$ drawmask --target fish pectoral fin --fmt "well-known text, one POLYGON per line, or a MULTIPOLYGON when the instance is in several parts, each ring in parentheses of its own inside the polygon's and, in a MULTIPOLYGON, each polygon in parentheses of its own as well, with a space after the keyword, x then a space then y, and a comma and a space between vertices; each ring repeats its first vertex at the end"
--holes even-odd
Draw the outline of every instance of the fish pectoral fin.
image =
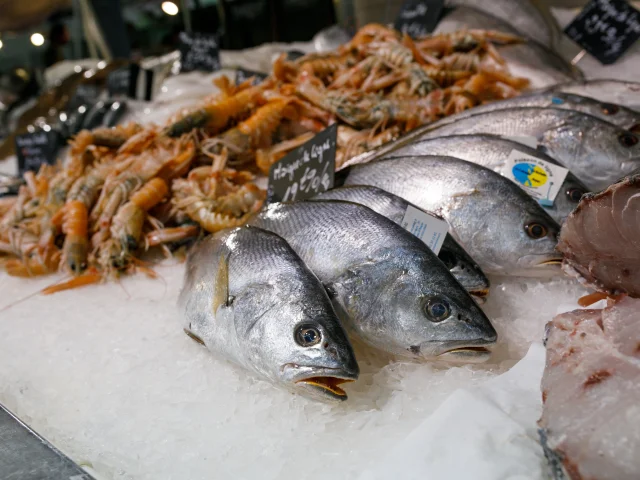
POLYGON ((233 300, 229 295, 228 266, 228 257, 221 256, 219 262, 215 282, 214 292, 212 306, 214 317, 220 306, 229 306, 233 300))

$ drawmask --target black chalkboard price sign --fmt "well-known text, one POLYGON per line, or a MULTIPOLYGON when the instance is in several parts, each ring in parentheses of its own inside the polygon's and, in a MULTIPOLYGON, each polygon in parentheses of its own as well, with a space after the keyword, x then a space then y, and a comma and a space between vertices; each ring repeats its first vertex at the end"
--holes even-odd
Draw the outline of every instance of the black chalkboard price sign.
POLYGON ((236 69, 235 80, 236 85, 240 84, 252 77, 254 77, 252 84, 256 85, 260 83, 265 79, 266 79, 268 75, 263 73, 239 68, 236 69))
POLYGON ((640 36, 640 13, 624 0, 591 0, 580 13, 565 29, 565 33, 588 52, 605 65, 614 63, 640 36))
POLYGON ((219 45, 217 35, 197 33, 180 32, 179 37, 179 49, 181 53, 181 72, 188 72, 196 70, 211 72, 221 69, 219 54, 219 45))
POLYGON ((108 74, 106 83, 108 92, 111 97, 118 96, 134 96, 135 92, 131 90, 135 82, 132 82, 132 70, 130 65, 116 69, 108 74))
POLYGON ((53 130, 46 131, 41 129, 37 131, 16 136, 15 139, 15 150, 18 162, 18 169, 20 177, 27 171, 38 171, 41 165, 46 164, 54 165, 58 150, 61 144, 59 134, 53 130))
POLYGON ((444 0, 407 0, 402 6, 395 22, 395 28, 403 33, 405 33, 414 38, 425 36, 432 32, 435 28, 439 20, 444 4, 444 0))
POLYGON ((334 124, 321 132, 304 144, 288 154, 269 168, 268 194, 269 202, 292 201, 308 199, 333 187, 334 183, 337 130, 337 124, 334 124))

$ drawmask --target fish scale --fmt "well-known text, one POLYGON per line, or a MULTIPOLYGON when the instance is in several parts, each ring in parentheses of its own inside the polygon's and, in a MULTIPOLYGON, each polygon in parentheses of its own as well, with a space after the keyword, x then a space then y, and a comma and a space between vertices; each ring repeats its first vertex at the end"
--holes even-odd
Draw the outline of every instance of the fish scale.
POLYGON ((538 204, 513 182, 486 168, 454 157, 434 156, 408 156, 352 166, 345 179, 345 185, 371 185, 395 194, 425 210, 441 214, 451 226, 450 232, 486 273, 509 275, 544 276, 559 273, 559 255, 555 252, 556 236, 560 227, 538 204), (534 225, 542 226, 544 235, 540 238, 531 238, 527 233, 527 227, 534 225))
MULTIPOLYGON (((500 173, 507 159, 514 149, 522 153, 553 164, 559 164, 554 159, 539 151, 495 135, 483 134, 475 135, 455 135, 435 138, 417 142, 399 148, 387 154, 384 158, 389 158, 416 155, 446 155, 462 159, 485 167, 500 173)), ((553 206, 543 208, 560 224, 577 205, 581 195, 588 192, 588 188, 569 171, 560 189, 553 206)))
POLYGON ((628 131, 589 115, 569 110, 549 108, 520 107, 478 114, 462 118, 450 117, 428 127, 412 136, 412 141, 462 134, 491 134, 516 137, 521 136, 533 137, 546 153, 567 168, 588 187, 594 191, 604 188, 618 179, 640 167, 640 138, 628 131))
POLYGON ((368 344, 393 354, 421 358, 435 358, 469 362, 486 361, 489 352, 485 347, 495 343, 496 333, 486 316, 447 268, 424 243, 398 225, 368 208, 354 203, 338 201, 310 201, 303 202, 271 204, 252 220, 251 224, 282 236, 323 283, 331 293, 334 305, 345 325, 368 344))

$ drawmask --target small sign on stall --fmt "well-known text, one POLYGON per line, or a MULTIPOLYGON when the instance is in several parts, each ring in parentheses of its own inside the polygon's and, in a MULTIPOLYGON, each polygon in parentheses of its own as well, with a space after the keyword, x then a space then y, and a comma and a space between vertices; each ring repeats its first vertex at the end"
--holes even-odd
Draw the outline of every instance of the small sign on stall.
POLYGON ((59 134, 50 128, 48 131, 41 130, 16 136, 15 141, 15 150, 18 162, 18 172, 20 176, 29 171, 37 172, 42 164, 54 165, 60 145, 59 134))
POLYGON ((593 56, 604 65, 612 64, 618 60, 623 54, 640 36, 640 13, 624 0, 591 0, 580 13, 564 30, 567 35, 587 52, 593 56))
POLYGON ((337 141, 337 124, 334 124, 321 132, 304 144, 292 151, 271 167, 269 172, 268 189, 268 202, 292 201, 308 199, 333 187, 335 171, 335 161, 337 141))
POLYGON ((429 34, 434 30, 440 18, 441 13, 444 6, 444 0, 407 0, 402 6, 395 22, 395 28, 403 33, 407 34, 413 38, 421 37, 429 34))
POLYGON ((201 71, 210 72, 216 71, 221 68, 219 52, 219 46, 218 35, 210 34, 180 32, 179 36, 181 57, 181 72, 189 72, 197 70, 201 71))

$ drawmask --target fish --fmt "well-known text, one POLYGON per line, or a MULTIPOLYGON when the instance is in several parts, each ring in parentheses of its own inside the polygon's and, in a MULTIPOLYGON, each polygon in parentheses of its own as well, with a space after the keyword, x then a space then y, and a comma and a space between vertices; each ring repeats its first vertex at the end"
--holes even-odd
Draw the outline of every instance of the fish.
POLYGON ((595 99, 602 102, 621 105, 634 110, 640 111, 640 83, 613 79, 593 79, 591 80, 573 81, 547 87, 545 91, 570 93, 595 99))
MULTIPOLYGON (((412 206, 409 202, 395 195, 375 187, 354 185, 350 186, 335 188, 315 196, 311 200, 343 200, 363 205, 391 220, 397 224, 401 225, 408 206, 412 206)), ((489 292, 490 282, 475 261, 456 241, 451 235, 447 232, 437 257, 447 266, 452 274, 458 281, 474 298, 479 303, 484 303, 489 292)))
POLYGON ((599 291, 614 295, 623 293, 636 297, 640 295, 640 174, 634 174, 619 181, 600 192, 584 196, 576 209, 567 219, 560 232, 558 250, 564 255, 563 268, 565 272, 599 291))
POLYGON ((433 212, 444 217, 451 227, 450 233, 477 262, 481 269, 488 274, 531 276, 546 276, 559 274, 562 257, 555 251, 556 237, 560 227, 535 201, 511 181, 487 168, 457 158, 438 156, 414 156, 387 159, 361 165, 352 166, 346 175, 343 185, 372 185, 397 195, 427 211, 433 212))
POLYGON ((640 436, 638 406, 640 402, 640 363, 638 359, 640 340, 640 300, 626 297, 602 309, 578 310, 556 316, 546 327, 546 363, 541 384, 543 404, 542 415, 538 423, 541 440, 552 478, 558 480, 603 479, 628 480, 637 479, 640 471, 640 436))
POLYGON ((357 380, 359 369, 352 346, 321 283, 283 239, 275 234, 253 227, 245 226, 221 231, 202 240, 189 254, 183 286, 179 296, 178 305, 183 315, 183 328, 189 336, 220 356, 250 371, 277 386, 312 399, 327 402, 345 401, 348 395, 339 385, 357 380))
POLYGON ((456 115, 456 119, 463 118, 468 116, 500 110, 507 110, 512 108, 525 107, 554 108, 570 110, 591 115, 625 129, 640 133, 640 113, 617 104, 601 102, 591 98, 563 92, 537 92, 535 93, 523 94, 509 99, 488 103, 471 108, 456 115))
MULTIPOLYGON (((407 156, 434 155, 452 156, 483 166, 501 174, 507 159, 514 150, 558 166, 557 161, 543 153, 527 146, 495 135, 478 134, 476 135, 456 135, 425 140, 407 145, 387 154, 384 158, 389 158, 407 156)), ((545 211, 561 225, 572 210, 576 208, 583 195, 589 192, 588 188, 569 171, 552 206, 542 205, 545 211)))
POLYGON ((490 355, 490 347, 496 342, 497 334, 487 317, 447 268, 423 242, 397 224, 368 208, 351 202, 328 200, 269 204, 249 224, 272 231, 285 239, 325 286, 345 327, 368 345, 389 353, 416 359, 474 363, 486 361, 490 355))
MULTIPOLYGON (((445 0, 445 7, 456 7, 456 11, 462 8, 472 8, 481 13, 492 16, 509 25, 520 34, 537 41, 549 48, 553 49, 561 36, 561 32, 557 24, 551 15, 546 15, 532 2, 528 0, 445 0)), ((474 25, 465 28, 475 28, 496 29, 492 26, 478 27, 474 25)))
POLYGON ((524 143, 523 137, 533 142, 541 150, 567 168, 591 190, 596 191, 606 187, 613 182, 640 167, 640 138, 633 133, 592 116, 578 112, 553 108, 520 107, 507 110, 502 110, 464 117, 458 120, 450 117, 431 125, 420 133, 413 135, 413 141, 450 135, 488 133, 509 137, 524 143))
MULTIPOLYGON (((503 58, 511 75, 526 78, 530 81, 529 88, 534 89, 542 88, 583 78, 581 71, 543 44, 539 43, 534 39, 523 43, 496 47, 499 53, 503 58)), ((475 8, 463 7, 458 7, 441 20, 433 33, 446 33, 473 28, 499 31, 503 33, 514 34, 521 33, 503 20, 492 16, 475 8)))

